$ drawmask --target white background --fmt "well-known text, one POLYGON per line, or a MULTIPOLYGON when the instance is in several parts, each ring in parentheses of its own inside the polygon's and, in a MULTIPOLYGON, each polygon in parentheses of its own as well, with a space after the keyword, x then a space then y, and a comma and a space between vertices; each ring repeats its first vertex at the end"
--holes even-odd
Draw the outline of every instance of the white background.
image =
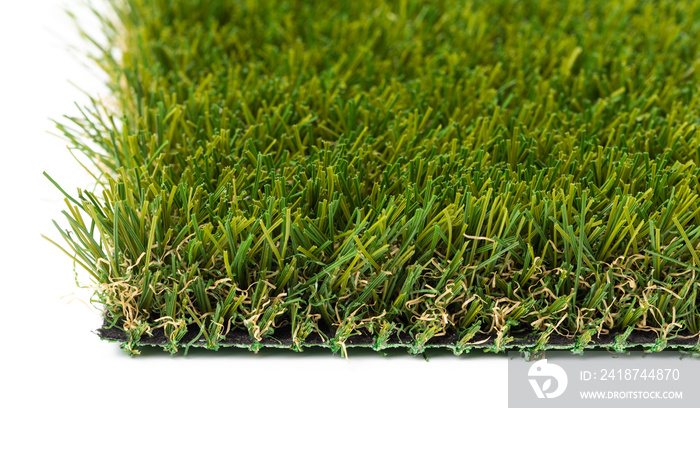
POLYGON ((92 17, 75 1, 1 0, 0 19, 0 187, 1 193, 0 308, 0 464, 252 464, 441 464, 480 461, 496 464, 591 463, 657 464, 670 457, 676 463, 697 461, 697 410, 507 410, 506 358, 502 355, 473 355, 458 357, 433 349, 429 361, 398 352, 386 357, 366 351, 350 351, 350 362, 329 353, 297 354, 271 350, 257 355, 239 349, 174 357, 156 352, 130 359, 116 345, 101 341, 93 332, 100 324, 99 312, 86 304, 91 294, 76 287, 71 260, 39 236, 43 233, 58 238, 50 219, 59 219, 64 207, 60 193, 41 175, 44 169, 73 194, 76 187, 91 188, 90 178, 72 158, 63 140, 53 134, 52 118, 78 114, 73 102, 86 103, 86 97, 69 80, 91 95, 104 94, 103 75, 80 63, 81 53, 71 53, 67 46, 80 44, 75 28, 62 10, 66 6, 78 12, 86 25, 92 17))

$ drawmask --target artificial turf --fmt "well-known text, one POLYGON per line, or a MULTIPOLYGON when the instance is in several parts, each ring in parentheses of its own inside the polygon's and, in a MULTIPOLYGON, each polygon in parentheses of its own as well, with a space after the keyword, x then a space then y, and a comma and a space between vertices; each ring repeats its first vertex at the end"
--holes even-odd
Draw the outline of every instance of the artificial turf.
POLYGON ((111 12, 100 15, 104 35, 92 38, 95 62, 107 75, 111 93, 57 124, 72 145, 88 157, 97 184, 93 192, 64 190, 67 207, 58 228, 67 253, 93 276, 96 300, 105 312, 104 338, 123 341, 125 350, 137 353, 139 344, 158 344, 173 352, 195 344, 215 349, 227 344, 255 349, 276 343, 297 350, 316 344, 343 351, 354 340, 378 349, 399 345, 417 353, 446 341, 457 354, 475 347, 498 351, 520 342, 532 350, 563 346, 579 350, 604 342, 623 351, 637 334, 653 351, 672 345, 699 350, 700 195, 700 1, 505 1, 402 1, 112 0, 111 12))

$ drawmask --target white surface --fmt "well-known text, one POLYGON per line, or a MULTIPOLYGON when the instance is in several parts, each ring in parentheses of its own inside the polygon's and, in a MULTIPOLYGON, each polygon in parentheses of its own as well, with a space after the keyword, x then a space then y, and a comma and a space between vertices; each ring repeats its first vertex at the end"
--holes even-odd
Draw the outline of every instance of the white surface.
POLYGON ((440 464, 490 461, 499 464, 547 463, 553 459, 573 464, 624 459, 625 464, 653 464, 667 459, 696 461, 696 412, 665 410, 614 410, 591 412, 580 410, 507 410, 506 357, 475 355, 460 358, 434 351, 428 363, 421 356, 350 353, 350 362, 329 354, 300 355, 277 352, 258 354, 235 350, 170 358, 166 353, 129 358, 116 345, 102 342, 91 332, 101 324, 99 314, 84 304, 90 294, 75 287, 71 260, 39 236, 43 233, 57 238, 50 219, 60 219, 63 198, 41 174, 44 169, 72 193, 78 186, 90 188, 90 178, 70 156, 64 141, 48 133, 54 125, 48 119, 76 113, 73 103, 87 100, 68 80, 92 94, 102 92, 101 76, 80 65, 66 45, 77 42, 74 28, 53 0, 3 0, 0 21, 0 139, 3 167, 0 171, 2 225, 1 309, 0 464, 246 464, 440 464))

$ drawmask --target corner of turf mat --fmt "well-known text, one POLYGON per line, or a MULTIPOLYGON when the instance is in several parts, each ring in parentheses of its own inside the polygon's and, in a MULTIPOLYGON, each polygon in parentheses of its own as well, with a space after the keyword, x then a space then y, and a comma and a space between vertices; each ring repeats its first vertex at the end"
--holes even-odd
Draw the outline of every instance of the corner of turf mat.
POLYGON ((554 347, 580 352, 595 348, 698 351, 700 264, 700 2, 671 0, 630 2, 617 0, 375 1, 112 0, 110 12, 99 15, 104 36, 91 38, 95 66, 104 70, 111 94, 105 102, 97 98, 57 126, 98 175, 95 190, 66 189, 46 174, 67 200, 54 243, 88 273, 106 319, 98 335, 137 355, 141 346, 156 346, 176 355, 192 348, 282 348, 297 351, 320 346, 345 356, 352 347, 403 348, 414 355, 439 347, 461 354, 476 350, 499 353, 518 348, 535 354, 554 347))

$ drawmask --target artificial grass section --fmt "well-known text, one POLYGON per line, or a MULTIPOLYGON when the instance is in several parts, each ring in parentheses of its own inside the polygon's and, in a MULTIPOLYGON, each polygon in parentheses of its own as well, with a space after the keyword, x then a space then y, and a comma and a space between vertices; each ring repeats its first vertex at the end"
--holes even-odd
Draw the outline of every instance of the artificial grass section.
POLYGON ((642 334, 652 350, 683 340, 698 351, 700 246, 700 149, 697 129, 700 121, 700 4, 692 1, 351 1, 113 0, 115 20, 102 17, 107 42, 94 59, 109 75, 112 95, 107 103, 97 100, 59 127, 75 146, 96 164, 98 189, 67 196, 66 229, 58 227, 72 257, 92 274, 107 319, 103 337, 124 341, 128 352, 149 341, 174 352, 193 343, 216 349, 237 334, 253 350, 283 334, 289 348, 322 343, 337 351, 357 338, 376 349, 398 344, 416 353, 449 336, 455 353, 482 346, 500 352, 521 335, 535 351, 548 347, 550 340, 580 350, 597 341, 614 341, 622 351, 630 334, 642 334))

